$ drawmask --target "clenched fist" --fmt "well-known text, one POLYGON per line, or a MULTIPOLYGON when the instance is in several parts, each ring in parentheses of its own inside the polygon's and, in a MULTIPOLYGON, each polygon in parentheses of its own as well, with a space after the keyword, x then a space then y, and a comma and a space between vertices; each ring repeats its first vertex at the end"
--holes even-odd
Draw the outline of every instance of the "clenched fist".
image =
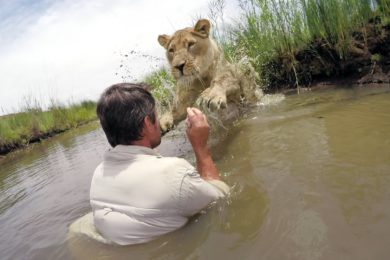
POLYGON ((186 121, 187 127, 187 131, 186 129, 187 136, 194 150, 207 148, 207 143, 209 135, 209 124, 208 124, 206 116, 199 109, 191 107, 187 108, 187 117, 186 121))

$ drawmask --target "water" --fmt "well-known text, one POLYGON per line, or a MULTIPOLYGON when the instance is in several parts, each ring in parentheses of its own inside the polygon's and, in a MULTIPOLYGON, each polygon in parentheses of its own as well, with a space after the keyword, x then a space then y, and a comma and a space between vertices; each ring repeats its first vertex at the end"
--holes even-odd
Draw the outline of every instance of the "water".
MULTIPOLYGON (((212 150, 216 163, 226 182, 233 187, 231 196, 228 200, 220 202, 213 208, 194 217, 184 228, 150 243, 142 245, 123 247, 108 246, 84 239, 67 242, 66 231, 70 223, 90 210, 89 201, 89 186, 93 171, 108 147, 103 133, 96 123, 86 126, 9 155, 0 161, 0 221, 1 225, 0 240, 1 259, 72 259, 69 247, 79 257, 86 259, 323 259, 387 259, 390 252, 390 140, 390 88, 360 89, 356 88, 320 91, 289 96, 279 102, 267 102, 231 127, 226 138, 215 145, 212 150)), ((164 138, 160 151, 163 155, 183 155, 191 161, 194 157, 188 153, 188 142, 179 134, 174 133, 164 138)))

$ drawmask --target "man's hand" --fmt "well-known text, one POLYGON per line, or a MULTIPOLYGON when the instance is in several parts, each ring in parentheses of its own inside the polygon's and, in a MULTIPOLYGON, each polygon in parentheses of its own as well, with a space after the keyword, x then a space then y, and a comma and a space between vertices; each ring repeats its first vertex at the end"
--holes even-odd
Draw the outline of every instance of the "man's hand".
POLYGON ((207 145, 209 134, 209 127, 206 116, 202 112, 196 108, 187 108, 187 117, 186 121, 187 127, 186 133, 189 140, 193 148, 196 158, 198 171, 200 175, 203 179, 220 179, 218 172, 213 161, 207 145))
POLYGON ((187 127, 187 131, 186 129, 187 136, 193 147, 194 151, 207 148, 207 142, 209 135, 209 127, 206 116, 198 109, 196 108, 189 108, 191 107, 187 108, 187 117, 186 121, 187 127))

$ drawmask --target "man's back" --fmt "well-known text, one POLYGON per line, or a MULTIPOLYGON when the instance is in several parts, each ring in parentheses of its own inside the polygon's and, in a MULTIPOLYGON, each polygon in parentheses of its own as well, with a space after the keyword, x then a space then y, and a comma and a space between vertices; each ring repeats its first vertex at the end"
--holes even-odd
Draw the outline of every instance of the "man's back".
POLYGON ((188 218, 216 199, 225 195, 221 191, 201 178, 194 167, 185 160, 174 157, 162 157, 150 148, 132 145, 119 145, 106 153, 103 161, 96 169, 91 183, 90 200, 94 215, 94 224, 103 237, 112 242, 123 245, 147 242, 161 235, 180 228, 187 222, 188 218))

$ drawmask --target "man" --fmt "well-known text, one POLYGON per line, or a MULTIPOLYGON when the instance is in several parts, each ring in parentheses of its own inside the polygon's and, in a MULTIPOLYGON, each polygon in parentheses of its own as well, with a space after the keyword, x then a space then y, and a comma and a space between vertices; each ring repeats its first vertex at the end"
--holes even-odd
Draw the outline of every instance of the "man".
POLYGON ((97 113, 109 143, 113 148, 104 154, 104 160, 95 170, 91 184, 90 201, 93 211, 93 218, 94 226, 105 242, 123 245, 143 243, 175 230, 185 225, 189 217, 195 214, 217 199, 224 196, 228 191, 228 186, 221 181, 207 145, 209 126, 205 115, 196 108, 187 108, 187 128, 186 133, 195 153, 197 170, 184 159, 173 157, 163 157, 153 150, 162 141, 153 97, 146 89, 148 85, 123 83, 109 87, 102 95, 97 105, 97 113))

